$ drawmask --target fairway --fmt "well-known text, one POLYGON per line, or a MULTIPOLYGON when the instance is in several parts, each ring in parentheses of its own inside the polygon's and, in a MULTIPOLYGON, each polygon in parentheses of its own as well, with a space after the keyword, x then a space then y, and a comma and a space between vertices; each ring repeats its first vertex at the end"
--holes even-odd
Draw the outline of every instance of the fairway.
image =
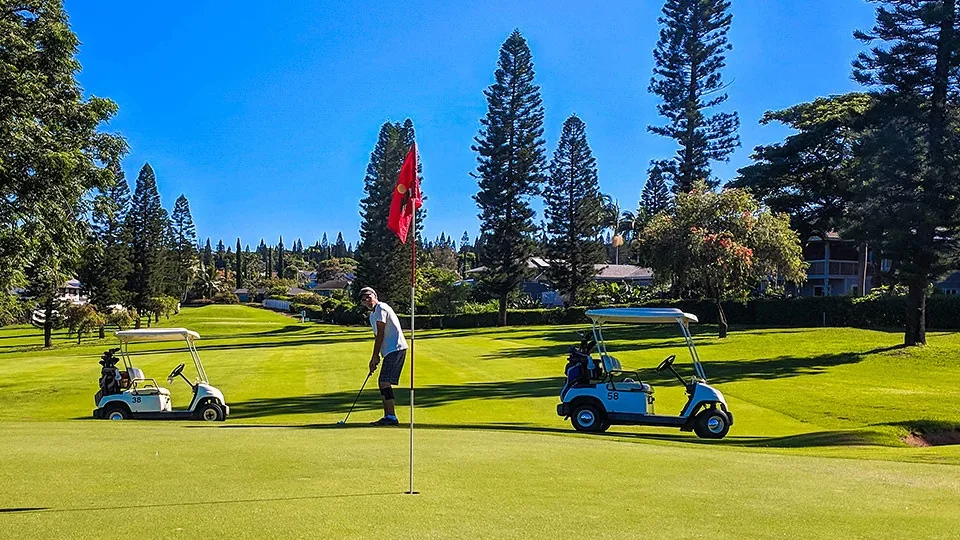
MULTIPOLYGON (((910 447, 901 440, 912 429, 958 426, 960 334, 930 332, 928 348, 900 349, 902 334, 852 329, 737 329, 721 342, 705 327, 695 335, 709 381, 725 393, 737 422, 723 441, 703 441, 677 430, 615 427, 605 435, 581 435, 555 414, 566 350, 584 326, 491 328, 417 332, 417 496, 401 495, 407 484, 407 430, 359 427, 380 417, 378 393, 368 385, 346 427, 336 428, 362 384, 372 344, 370 330, 299 323, 283 315, 241 306, 191 308, 161 324, 188 327, 202 334, 197 346, 212 383, 223 390, 233 413, 225 424, 89 420, 100 369, 96 359, 114 340, 74 345, 62 335, 51 350, 40 350, 35 328, 0 329, 0 538, 114 537, 120 528, 134 526, 138 537, 515 537, 617 537, 644 534, 654 537, 865 537, 958 538, 960 531, 960 446, 910 447)), ((678 354, 677 369, 687 377, 691 368, 675 329, 653 328, 640 335, 625 328, 610 333, 610 349, 627 368, 641 368, 656 388, 658 414, 677 414, 685 400, 679 384, 652 371, 667 354, 678 354)), ((149 377, 163 379, 186 356, 173 344, 144 344, 132 349, 137 363, 149 377)), ((168 384, 176 406, 186 406, 190 393, 183 380, 168 384)), ((408 392, 397 392, 400 422, 408 420, 408 392)))

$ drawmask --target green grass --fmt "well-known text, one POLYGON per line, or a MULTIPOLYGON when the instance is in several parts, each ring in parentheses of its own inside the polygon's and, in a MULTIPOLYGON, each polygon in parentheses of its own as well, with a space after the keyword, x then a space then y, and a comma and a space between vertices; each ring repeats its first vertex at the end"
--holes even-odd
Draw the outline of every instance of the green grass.
MULTIPOLYGON (((188 309, 163 325, 188 327, 201 332, 200 353, 212 382, 224 391, 233 413, 225 424, 89 421, 99 371, 98 356, 113 340, 75 345, 60 335, 53 350, 36 350, 41 338, 32 327, 0 330, 0 537, 103 537, 134 524, 138 536, 297 537, 532 537, 609 537, 642 534, 658 537, 957 537, 960 525, 960 446, 913 448, 901 442, 908 429, 959 425, 960 334, 931 332, 925 349, 900 349, 901 334, 853 329, 738 329, 723 341, 701 327, 696 338, 709 380, 724 392, 737 420, 723 441, 702 441, 674 430, 615 427, 606 435, 578 435, 555 412, 566 348, 575 341, 574 327, 535 327, 417 332, 417 496, 401 495, 407 484, 407 434, 406 430, 337 428, 363 380, 372 344, 370 329, 301 324, 280 315, 237 305, 188 309)), ((691 373, 685 350, 672 328, 618 329, 608 333, 610 349, 627 368, 641 368, 656 388, 658 414, 676 414, 685 400, 681 386, 651 369, 667 355, 676 353, 681 374, 691 373)), ((138 367, 159 380, 186 357, 175 344, 147 344, 134 349, 138 367)), ((349 421, 357 425, 379 418, 379 398, 371 383, 349 421)), ((186 405, 190 394, 184 382, 169 384, 176 405, 186 405)), ((400 406, 408 404, 406 390, 398 392, 400 406)))

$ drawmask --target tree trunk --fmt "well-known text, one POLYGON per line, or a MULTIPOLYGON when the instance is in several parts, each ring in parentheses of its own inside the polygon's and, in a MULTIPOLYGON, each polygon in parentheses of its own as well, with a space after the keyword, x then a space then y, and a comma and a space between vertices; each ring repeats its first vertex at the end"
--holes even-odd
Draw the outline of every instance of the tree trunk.
POLYGON ((139 314, 135 321, 135 329, 140 329, 142 324, 141 320, 141 316, 140 318, 139 314))
POLYGON ((99 337, 100 339, 104 339, 105 337, 105 325, 100 325, 99 328, 99 337))
POLYGON ((44 333, 44 347, 49 349, 52 345, 52 321, 53 317, 52 313, 53 309, 53 304, 52 300, 46 303, 45 308, 45 318, 43 327, 44 333))
POLYGON ((925 345, 925 316, 926 286, 912 283, 908 287, 906 322, 906 328, 904 340, 904 344, 908 346, 925 345))
POLYGON ((728 325, 722 305, 720 301, 716 299, 716 305, 718 313, 719 338, 726 338, 728 333, 728 325))
POLYGON ((508 293, 505 292, 500 295, 499 302, 498 326, 506 326, 507 322, 507 299, 508 293))

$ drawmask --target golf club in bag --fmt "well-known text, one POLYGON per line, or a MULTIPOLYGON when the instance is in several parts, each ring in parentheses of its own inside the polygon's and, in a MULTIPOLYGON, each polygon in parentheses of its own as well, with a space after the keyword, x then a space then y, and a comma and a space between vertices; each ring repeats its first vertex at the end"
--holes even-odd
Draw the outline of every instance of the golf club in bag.
POLYGON ((352 412, 366 384, 373 372, 369 372, 364 381, 359 392, 358 393, 345 418, 341 421, 339 421, 337 425, 344 425, 347 420, 352 412))

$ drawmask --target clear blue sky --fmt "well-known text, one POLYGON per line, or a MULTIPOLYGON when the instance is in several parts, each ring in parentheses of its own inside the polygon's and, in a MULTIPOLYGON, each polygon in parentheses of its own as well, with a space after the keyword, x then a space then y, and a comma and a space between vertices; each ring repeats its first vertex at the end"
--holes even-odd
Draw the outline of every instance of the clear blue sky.
MULTIPOLYGON (((514 27, 520 29, 531 47, 545 108, 545 136, 550 157, 565 117, 576 112, 585 122, 598 165, 601 190, 618 198, 625 209, 636 208, 649 160, 673 155, 673 142, 647 133, 646 125, 658 122, 655 97, 648 94, 661 1, 604 1, 592 6, 570 1, 286 2, 281 9, 250 0, 190 3, 66 0, 66 8, 80 41, 81 83, 88 93, 115 99, 121 111, 106 129, 121 133, 132 147, 123 165, 131 185, 145 160, 155 169, 164 206, 170 209, 179 193, 188 197, 200 237, 233 245, 238 237, 255 248, 262 236, 274 244, 282 234, 287 247, 298 237, 308 246, 326 232, 331 242, 341 230, 347 242, 357 242, 363 175, 381 123, 411 117, 417 129, 427 200, 426 236, 477 234, 473 141, 487 106, 482 91, 492 83, 499 47, 514 27)), ((862 0, 732 0, 733 21, 725 80, 730 83, 727 109, 740 112, 742 147, 714 172, 725 181, 748 162, 753 146, 783 139, 783 127, 757 125, 763 112, 856 88, 850 77, 850 62, 861 48, 851 33, 873 26, 873 7, 862 0)))

